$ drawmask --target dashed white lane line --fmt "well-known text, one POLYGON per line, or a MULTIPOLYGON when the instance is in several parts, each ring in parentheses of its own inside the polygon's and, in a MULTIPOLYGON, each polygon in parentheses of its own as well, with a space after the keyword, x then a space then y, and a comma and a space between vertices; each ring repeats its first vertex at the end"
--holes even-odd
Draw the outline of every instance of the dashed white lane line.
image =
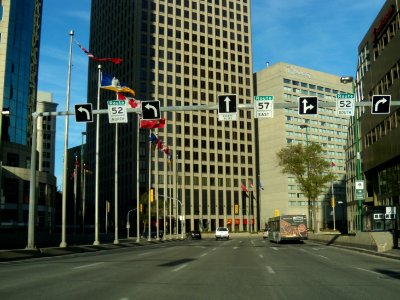
POLYGON ((381 275, 383 275, 377 272, 361 268, 357 267, 355 267, 356 269, 370 273, 380 276, 381 275))
POLYGON ((259 254, 259 257, 262 259, 264 256, 261 254, 259 254))
POLYGON ((200 256, 202 257, 206 256, 208 253, 204 253, 200 256))
POLYGON ((275 272, 272 268, 271 266, 268 266, 266 267, 268 272, 271 274, 275 274, 275 272))
POLYGON ((174 269, 171 271, 176 272, 188 266, 186 265, 188 264, 184 264, 180 266, 175 269, 174 269))
POLYGON ((318 255, 318 256, 323 258, 329 260, 329 258, 325 256, 321 255, 318 255))
POLYGON ((79 266, 77 267, 72 268, 74 269, 80 269, 94 266, 99 265, 105 263, 103 262, 99 262, 95 263, 86 265, 79 266))

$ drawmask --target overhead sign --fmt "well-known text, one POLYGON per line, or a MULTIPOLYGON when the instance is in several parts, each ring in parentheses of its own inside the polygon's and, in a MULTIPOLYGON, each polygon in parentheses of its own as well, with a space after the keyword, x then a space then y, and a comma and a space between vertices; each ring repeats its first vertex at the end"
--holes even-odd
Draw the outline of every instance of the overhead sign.
POLYGON ((142 106, 142 119, 145 120, 156 120, 161 118, 160 109, 160 101, 156 100, 152 100, 146 101, 146 100, 141 102, 142 106))
POLYGON ((355 188, 356 200, 363 200, 365 198, 364 191, 364 181, 362 180, 356 180, 355 184, 355 188))
POLYGON ((218 117, 219 121, 236 121, 237 119, 237 95, 227 94, 223 95, 218 95, 218 117))
POLYGON ((298 100, 298 109, 299 115, 314 115, 318 114, 318 98, 316 97, 299 97, 298 100))
POLYGON ((390 112, 391 95, 373 95, 372 98, 371 114, 389 114, 390 112))
POLYGON ((336 115, 339 116, 354 116, 355 98, 354 94, 344 93, 340 94, 336 94, 336 115))
POLYGON ((90 103, 87 103, 83 104, 76 104, 75 107, 75 114, 76 122, 93 122, 92 104, 90 103))
POLYGON ((128 122, 126 106, 126 101, 122 100, 109 100, 111 101, 107 101, 108 107, 109 124, 110 123, 126 123, 128 122))
POLYGON ((253 101, 254 99, 254 114, 255 118, 273 118, 274 98, 274 96, 254 96, 253 101))

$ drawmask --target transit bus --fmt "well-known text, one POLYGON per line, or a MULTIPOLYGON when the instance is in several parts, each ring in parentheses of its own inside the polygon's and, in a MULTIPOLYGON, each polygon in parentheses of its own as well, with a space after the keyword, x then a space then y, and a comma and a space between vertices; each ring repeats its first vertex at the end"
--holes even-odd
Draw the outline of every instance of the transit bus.
POLYGON ((268 238, 270 242, 274 242, 279 243, 286 240, 299 241, 308 240, 307 219, 305 215, 282 215, 268 219, 268 238))

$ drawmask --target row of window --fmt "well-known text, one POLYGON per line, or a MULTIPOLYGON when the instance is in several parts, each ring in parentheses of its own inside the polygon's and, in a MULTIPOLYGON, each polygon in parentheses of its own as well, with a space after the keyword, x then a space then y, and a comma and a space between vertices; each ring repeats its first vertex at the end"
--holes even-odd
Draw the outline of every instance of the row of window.
MULTIPOLYGON (((304 82, 300 82, 296 80, 293 80, 285 78, 283 80, 284 85, 285 84, 289 84, 295 86, 299 86, 303 88, 307 88, 312 90, 323 91, 326 93, 329 93, 338 94, 339 92, 337 89, 327 88, 329 87, 324 87, 309 83, 304 82)), ((345 93, 344 91, 340 91, 340 94, 341 93, 345 93)), ((288 87, 289 89, 290 91, 290 87, 288 87)))

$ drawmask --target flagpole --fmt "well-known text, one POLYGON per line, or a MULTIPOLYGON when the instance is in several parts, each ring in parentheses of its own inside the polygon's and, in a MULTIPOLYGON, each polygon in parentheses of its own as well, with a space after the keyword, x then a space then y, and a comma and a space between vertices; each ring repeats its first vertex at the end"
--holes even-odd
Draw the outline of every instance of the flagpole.
POLYGON ((63 173, 63 181, 62 188, 63 186, 62 201, 62 225, 61 240, 60 247, 63 248, 67 247, 66 238, 66 206, 67 198, 66 200, 67 193, 66 189, 67 185, 67 169, 68 165, 67 161, 68 161, 67 155, 68 141, 68 136, 69 118, 68 114, 69 110, 70 90, 71 73, 72 59, 72 44, 74 32, 71 29, 70 34, 70 45, 69 54, 68 75, 67 84, 66 107, 65 123, 64 144, 64 150, 63 173))
MULTIPOLYGON (((100 245, 99 238, 98 240, 99 232, 98 224, 99 218, 99 135, 100 127, 99 129, 100 123, 99 125, 100 119, 100 114, 97 114, 96 119, 96 150, 95 157, 96 155, 95 162, 96 168, 95 179, 95 240, 93 244, 94 245, 100 245)), ((100 110, 100 97, 101 75, 101 65, 98 65, 98 80, 97 103, 97 110, 100 110)))
POLYGON ((137 227, 136 242, 140 243, 140 213, 139 208, 140 202, 139 204, 140 190, 140 181, 139 174, 140 158, 139 154, 140 146, 140 119, 138 113, 137 116, 137 164, 136 176, 137 190, 136 210, 137 218, 137 227))
MULTIPOLYGON (((151 200, 150 196, 151 182, 151 172, 152 156, 151 151, 152 153, 150 138, 149 140, 149 173, 148 192, 148 232, 148 241, 151 241, 151 200)), ((149 138, 151 135, 151 128, 150 131, 149 138)))
POLYGON ((115 126, 115 193, 114 197, 115 197, 114 201, 115 201, 114 213, 115 219, 114 218, 115 235, 114 244, 119 244, 118 235, 118 123, 116 123, 115 126))
MULTIPOLYGON (((114 214, 114 221, 115 233, 114 244, 119 244, 118 233, 118 123, 116 123, 115 126, 115 179, 114 177, 115 183, 115 193, 114 198, 115 196, 114 203, 115 201, 114 214)), ((118 100, 118 93, 116 93, 117 98, 118 100)))

